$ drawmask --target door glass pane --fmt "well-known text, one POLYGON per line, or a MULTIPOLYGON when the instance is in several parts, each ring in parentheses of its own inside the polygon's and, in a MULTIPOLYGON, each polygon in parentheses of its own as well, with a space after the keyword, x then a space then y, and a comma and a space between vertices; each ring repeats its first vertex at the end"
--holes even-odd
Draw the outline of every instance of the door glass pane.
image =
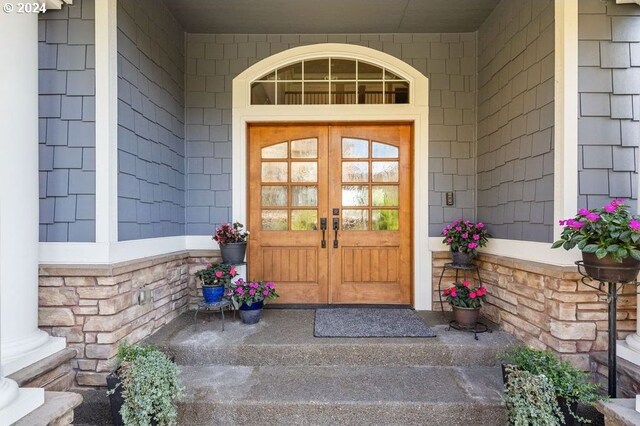
POLYGON ((358 89, 358 104, 384 104, 383 91, 383 84, 379 82, 360 82, 358 89))
POLYGON ((372 230, 386 230, 395 231, 399 229, 398 210, 372 210, 372 230))
POLYGON ((288 230, 287 210, 262 210, 261 215, 262 229, 269 231, 284 231, 288 230))
POLYGON ((399 154, 398 147, 388 144, 377 142, 372 142, 372 158, 398 158, 399 154))
POLYGON ((388 70, 385 70, 385 80, 402 80, 402 78, 394 73, 388 70))
POLYGON ((302 94, 302 83, 298 82, 278 82, 278 105, 298 105, 302 104, 303 97, 302 94))
POLYGON ((342 182, 368 182, 369 178, 369 162, 342 162, 342 182))
POLYGON ((297 231, 310 230, 317 230, 318 217, 317 210, 291 210, 291 230, 297 231))
POLYGON ((265 82, 256 82, 251 85, 251 105, 267 105, 276 104, 275 93, 275 83, 265 82))
POLYGON ((342 206, 369 206, 368 186, 346 186, 346 185, 342 187, 342 206))
POLYGON ((383 69, 377 66, 363 62, 359 61, 358 64, 358 80, 382 80, 383 73, 383 69))
POLYGON ((263 159, 283 159, 287 158, 287 142, 284 142, 262 148, 261 153, 263 159))
POLYGON ((287 162, 262 162, 262 182, 287 182, 288 178, 287 169, 287 162))
POLYGON ((367 140, 348 138, 342 138, 342 158, 369 158, 368 142, 367 140))
POLYGON ((372 186, 372 206, 399 206, 398 197, 398 186, 372 186))
POLYGON ((259 80, 263 81, 266 80, 275 80, 275 71, 273 71, 265 75, 258 79, 259 80))
POLYGON ((316 60, 309 60, 304 62, 304 80, 324 80, 328 79, 329 75, 329 59, 320 59, 316 60))
POLYGON ((291 141, 291 158, 317 158, 317 138, 310 138, 308 139, 295 140, 291 141))
POLYGON ((343 210, 342 215, 342 230, 368 230, 368 210, 358 209, 360 210, 343 210))
POLYGON ((287 186, 263 186, 261 195, 262 206, 272 207, 275 206, 287 206, 288 197, 287 196, 287 186))
POLYGON ((398 161, 377 161, 372 163, 372 182, 398 182, 398 161))
POLYGON ((291 182, 317 182, 317 162, 291 162, 291 182))
POLYGON ((291 206, 308 206, 313 207, 317 206, 317 186, 292 186, 292 195, 291 206))
POLYGON ((302 62, 298 62, 281 68, 277 70, 277 76, 278 80, 302 80, 302 62))
POLYGON ((325 82, 304 82, 304 104, 308 105, 321 104, 329 104, 329 81, 325 82))

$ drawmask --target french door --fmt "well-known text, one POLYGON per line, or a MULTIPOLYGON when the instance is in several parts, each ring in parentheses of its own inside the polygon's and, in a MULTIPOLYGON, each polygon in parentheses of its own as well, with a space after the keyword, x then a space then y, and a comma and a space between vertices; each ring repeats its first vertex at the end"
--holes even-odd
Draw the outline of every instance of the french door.
POLYGON ((249 279, 275 281, 278 290, 280 303, 316 303, 411 304, 411 238, 411 126, 407 124, 353 125, 324 125, 250 125, 249 130, 249 228, 251 235, 249 246, 249 279))

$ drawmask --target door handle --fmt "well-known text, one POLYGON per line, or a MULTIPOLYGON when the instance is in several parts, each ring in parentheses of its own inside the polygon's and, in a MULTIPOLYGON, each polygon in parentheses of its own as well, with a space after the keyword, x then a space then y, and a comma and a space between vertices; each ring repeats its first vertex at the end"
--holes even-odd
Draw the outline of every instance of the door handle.
POLYGON ((339 222, 339 218, 333 218, 333 229, 335 233, 334 235, 333 248, 338 248, 338 238, 339 222))
POLYGON ((320 227, 322 231, 322 235, 321 248, 326 248, 326 243, 325 234, 327 227, 327 218, 321 218, 320 221, 320 227))

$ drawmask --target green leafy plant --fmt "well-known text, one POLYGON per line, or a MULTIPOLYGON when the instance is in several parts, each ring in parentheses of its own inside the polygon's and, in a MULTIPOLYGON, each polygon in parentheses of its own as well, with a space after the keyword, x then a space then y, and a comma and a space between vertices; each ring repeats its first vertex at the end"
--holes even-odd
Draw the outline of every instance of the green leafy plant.
POLYGON ((485 300, 487 292, 486 287, 482 286, 475 288, 471 288, 469 280, 464 280, 461 282, 454 282, 453 286, 444 290, 443 291, 442 295, 446 297, 447 302, 454 306, 464 308, 480 308, 485 300))
POLYGON ((209 263, 205 268, 195 273, 195 276, 201 280, 204 285, 215 286, 219 286, 223 285, 227 287, 231 284, 232 279, 238 275, 238 273, 235 266, 227 264, 217 264, 213 265, 209 263))
POLYGON ((554 426, 565 423, 558 404, 553 385, 547 377, 541 374, 533 374, 527 371, 507 368, 508 378, 506 383, 504 400, 508 415, 510 425, 517 426, 527 426, 531 425, 542 426, 554 426))
POLYGON ((631 215, 628 206, 624 204, 622 199, 617 199, 602 208, 586 209, 580 209, 576 216, 559 222, 564 227, 559 240, 553 243, 552 248, 562 248, 569 250, 575 247, 586 253, 594 253, 599 260, 607 256, 619 263, 628 256, 640 261, 640 217, 631 215))
POLYGON ((125 342, 118 348, 117 359, 118 365, 116 373, 121 379, 122 394, 124 401, 120 413, 125 424, 137 426, 149 425, 153 422, 159 425, 171 425, 176 424, 177 413, 176 402, 183 394, 183 389, 179 382, 177 365, 156 347, 149 345, 131 345, 125 342))
POLYGON ((452 251, 459 251, 465 253, 471 253, 476 254, 477 248, 484 247, 487 243, 490 236, 482 222, 474 223, 467 220, 465 221, 459 218, 444 227, 442 231, 443 239, 443 243, 450 246, 452 251))
POLYGON ((590 423, 590 421, 579 416, 571 409, 570 404, 576 401, 583 404, 592 405, 602 398, 597 392, 600 387, 589 382, 587 374, 566 361, 560 359, 552 352, 538 350, 524 346, 515 346, 500 357, 504 362, 517 366, 517 369, 523 370, 535 375, 544 375, 551 382, 558 397, 565 399, 569 414, 577 420, 584 423, 590 423))

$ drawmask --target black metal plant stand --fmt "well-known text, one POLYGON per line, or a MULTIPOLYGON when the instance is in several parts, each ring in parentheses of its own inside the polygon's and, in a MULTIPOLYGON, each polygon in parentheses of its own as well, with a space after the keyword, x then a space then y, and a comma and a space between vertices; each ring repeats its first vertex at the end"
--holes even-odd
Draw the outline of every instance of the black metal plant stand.
POLYGON ((484 332, 492 333, 492 330, 485 324, 479 321, 476 322, 472 327, 464 326, 460 324, 455 320, 451 320, 447 329, 448 332, 451 328, 462 331, 470 332, 474 334, 474 339, 479 340, 477 335, 481 333, 486 333, 484 332))
MULTIPOLYGON (((584 261, 575 261, 579 274, 582 275, 581 282, 585 285, 607 295, 608 313, 608 396, 611 398, 616 398, 617 390, 617 350, 616 346, 617 336, 617 320, 616 316, 617 310, 617 298, 625 284, 631 284, 638 285, 637 281, 618 282, 600 281, 587 274, 584 261), (591 283, 594 281, 600 283, 596 286, 591 283)), ((597 271, 595 275, 600 276, 608 271, 630 271, 638 268, 621 267, 601 266, 589 264, 586 266, 591 270, 597 271)))

